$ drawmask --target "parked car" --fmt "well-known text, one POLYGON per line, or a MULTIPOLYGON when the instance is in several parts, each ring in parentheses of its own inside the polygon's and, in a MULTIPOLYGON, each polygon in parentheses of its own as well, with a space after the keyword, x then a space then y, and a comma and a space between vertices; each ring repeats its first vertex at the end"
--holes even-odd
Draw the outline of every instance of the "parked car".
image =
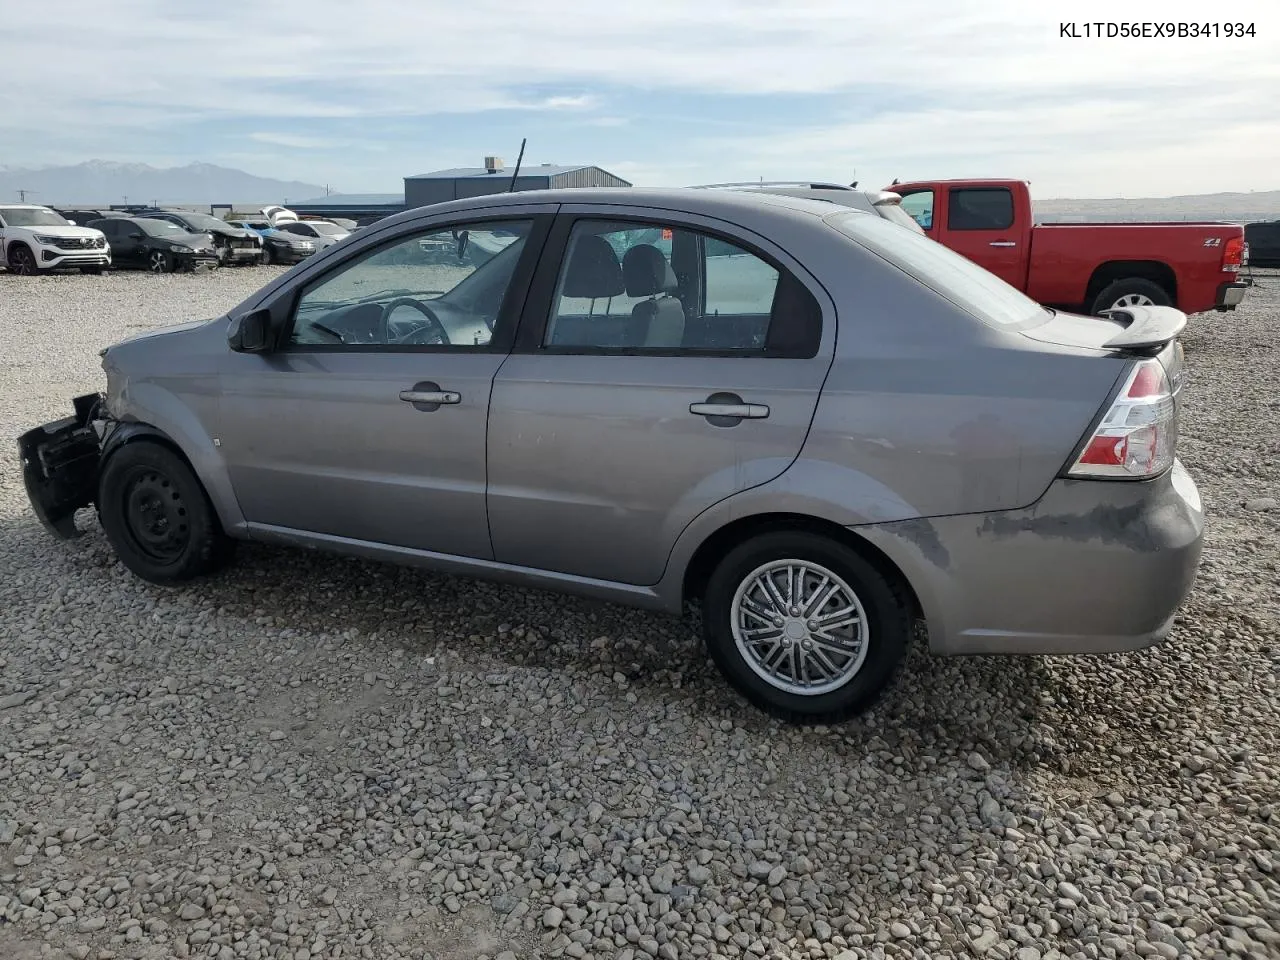
POLYGON ((231 225, 254 231, 263 239, 263 264, 291 264, 299 262, 315 253, 318 249, 315 241, 277 228, 266 220, 254 220, 250 221, 228 221, 231 225))
POLYGON ((895 183, 887 187, 902 196, 902 208, 919 222, 927 235, 987 269, 1044 305, 1095 314, 1119 307, 1138 305, 1174 306, 1186 313, 1235 310, 1250 283, 1239 276, 1247 253, 1242 226, 1228 223, 1140 223, 1036 224, 1028 182, 1015 180, 968 179, 895 183))
POLYGON ((318 249, 323 249, 339 242, 350 235, 349 231, 335 224, 318 220, 296 220, 292 221, 276 220, 275 224, 276 228, 292 235, 308 239, 315 243, 318 249))
POLYGON ((152 218, 121 218, 117 217, 92 221, 89 225, 103 232, 110 246, 114 267, 124 266, 147 269, 155 273, 167 273, 177 271, 191 271, 201 266, 214 267, 219 266, 219 257, 208 234, 188 232, 168 221, 152 218))
POLYGON ((128 217, 129 214, 112 210, 92 209, 82 209, 52 208, 60 215, 72 223, 79 226, 88 226, 91 221, 109 218, 122 217, 128 217))
POLYGON ((85 273, 102 273, 111 263, 111 254, 102 231, 75 225, 50 208, 32 204, 0 204, 0 260, 11 273, 27 276, 60 269, 76 268, 85 273))
POLYGON ((221 265, 261 263, 263 258, 263 240, 251 230, 235 227, 224 221, 207 214, 182 211, 155 211, 139 215, 147 218, 165 220, 190 233, 204 233, 210 236, 221 265))
POLYGON ((717 184, 701 185, 696 189, 734 189, 813 199, 850 207, 880 216, 914 231, 923 233, 922 227, 901 208, 901 196, 891 191, 859 189, 856 184, 848 185, 817 181, 748 181, 717 184))
POLYGON ((1267 267, 1280 267, 1280 220, 1256 222, 1245 224, 1245 237, 1249 247, 1249 261, 1252 265, 1267 267))
POLYGON ((399 213, 275 279, 223 316, 139 335, 104 350, 105 394, 76 397, 73 416, 29 430, 19 441, 27 490, 37 516, 58 536, 76 536, 76 509, 94 504, 114 553, 137 576, 160 585, 184 582, 222 567, 239 539, 302 546, 582 594, 673 613, 700 601, 706 644, 727 679, 753 702, 790 718, 831 721, 864 709, 894 677, 921 619, 936 654, 1074 654, 1142 648, 1164 637, 1197 572, 1203 532, 1200 496, 1176 455, 1184 314, 1170 307, 1128 306, 1102 320, 1049 310, 945 246, 876 216, 815 201, 734 191, 581 188, 522 192, 447 202, 399 213), (420 240, 504 231, 519 238, 481 265, 422 262, 420 240))

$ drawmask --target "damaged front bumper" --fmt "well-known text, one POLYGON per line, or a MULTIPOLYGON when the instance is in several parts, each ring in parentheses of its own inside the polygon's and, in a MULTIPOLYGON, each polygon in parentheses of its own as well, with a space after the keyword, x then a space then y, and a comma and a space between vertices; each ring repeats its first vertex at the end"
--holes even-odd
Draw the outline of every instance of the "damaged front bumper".
POLYGON ((74 415, 28 431, 17 439, 26 490, 35 513, 44 527, 58 538, 72 539, 84 533, 75 526, 75 512, 95 503, 104 424, 102 417, 103 395, 90 394, 74 398, 74 415))

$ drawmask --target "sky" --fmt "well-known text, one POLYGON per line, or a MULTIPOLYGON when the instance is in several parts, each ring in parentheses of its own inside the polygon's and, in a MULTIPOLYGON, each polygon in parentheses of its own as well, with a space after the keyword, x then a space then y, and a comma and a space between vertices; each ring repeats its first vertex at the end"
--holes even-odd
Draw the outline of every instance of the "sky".
POLYGON ((13 167, 70 164, 94 158, 166 166, 209 161, 261 175, 328 185, 337 193, 400 191, 403 176, 480 162, 492 153, 514 165, 522 137, 529 138, 524 163, 594 163, 640 186, 672 186, 740 180, 814 179, 881 187, 895 178, 1010 177, 1029 180, 1039 197, 1115 197, 1280 189, 1280 2, 1245 0, 1220 5, 1178 0, 1033 4, 1020 0, 900 0, 892 4, 836 0, 654 0, 610 4, 517 0, 228 0, 200 4, 162 0, 62 0, 54 5, 1 0, 0 39, 8 82, 0 86, 0 162, 13 167), (1125 24, 1197 24, 1207 37, 1088 37, 1118 18, 1125 24), (1226 37, 1227 25, 1253 25, 1253 35, 1226 37), (1065 23, 1082 36, 1063 37, 1065 23))

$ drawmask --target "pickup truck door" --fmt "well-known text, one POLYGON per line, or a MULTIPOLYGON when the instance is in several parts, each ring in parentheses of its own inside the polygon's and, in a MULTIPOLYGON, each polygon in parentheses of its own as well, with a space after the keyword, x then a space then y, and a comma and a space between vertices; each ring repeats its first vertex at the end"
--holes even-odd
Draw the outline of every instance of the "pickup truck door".
MULTIPOLYGON (((1020 222, 1013 192, 1009 186, 962 186, 939 185, 934 221, 941 227, 931 232, 944 244, 1021 290, 1026 290, 1030 237, 1029 224, 1020 222)), ((1023 221, 1030 211, 1023 211, 1023 221)))

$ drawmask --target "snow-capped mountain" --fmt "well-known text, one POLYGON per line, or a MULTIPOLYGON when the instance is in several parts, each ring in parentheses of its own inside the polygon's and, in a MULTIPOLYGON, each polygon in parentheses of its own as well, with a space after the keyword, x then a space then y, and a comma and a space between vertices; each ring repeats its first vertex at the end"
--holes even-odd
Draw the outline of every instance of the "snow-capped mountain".
POLYGON ((239 170, 206 163, 194 163, 179 167, 159 168, 142 163, 124 163, 97 159, 74 165, 33 168, 0 167, 0 203, 20 200, 19 191, 25 191, 27 201, 49 205, 106 205, 114 203, 195 203, 204 204, 261 202, 272 203, 313 198, 324 194, 324 188, 314 184, 260 177, 239 170))

